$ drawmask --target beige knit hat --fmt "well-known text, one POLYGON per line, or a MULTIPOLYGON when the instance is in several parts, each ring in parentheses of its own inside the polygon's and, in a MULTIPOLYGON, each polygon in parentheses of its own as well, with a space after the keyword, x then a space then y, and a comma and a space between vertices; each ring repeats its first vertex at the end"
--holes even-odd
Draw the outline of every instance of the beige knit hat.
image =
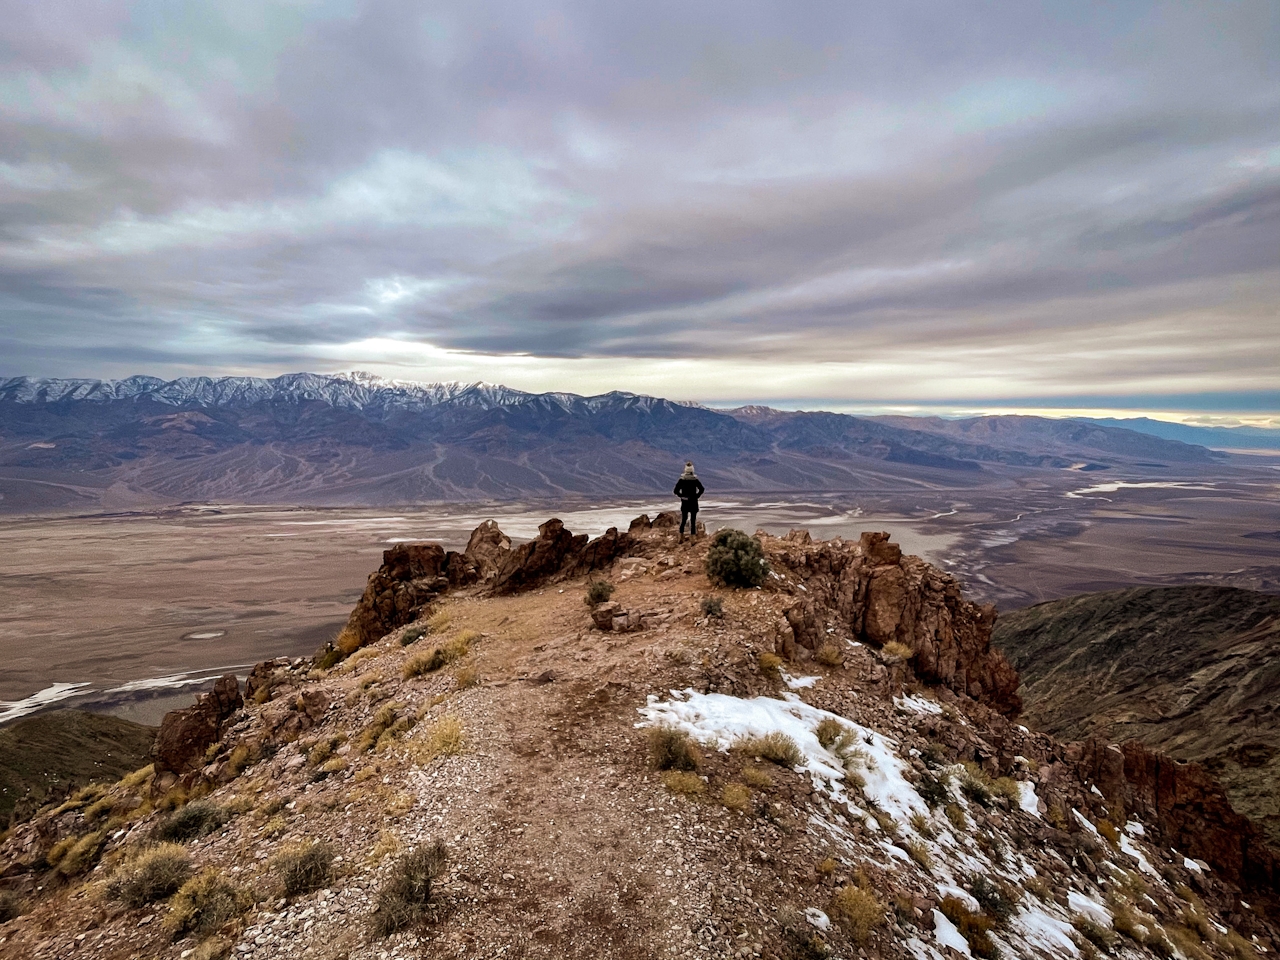
POLYGON ((694 469, 694 465, 692 461, 687 461, 684 468, 683 473, 684 476, 693 476, 695 473, 694 469))

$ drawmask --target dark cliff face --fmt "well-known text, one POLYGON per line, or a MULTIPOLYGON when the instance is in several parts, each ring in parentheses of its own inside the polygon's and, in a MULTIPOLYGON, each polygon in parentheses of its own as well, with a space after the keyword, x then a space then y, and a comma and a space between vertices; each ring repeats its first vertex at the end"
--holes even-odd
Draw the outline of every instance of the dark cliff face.
POLYGON ((1039 605, 1004 615, 995 629, 995 641, 1021 673, 1028 722, 1067 740, 1098 736, 1114 741, 1134 740, 1177 759, 1199 762, 1223 783, 1234 807, 1257 823, 1272 845, 1280 848, 1280 597, 1232 588, 1195 587, 1141 588, 1085 595, 1039 605))

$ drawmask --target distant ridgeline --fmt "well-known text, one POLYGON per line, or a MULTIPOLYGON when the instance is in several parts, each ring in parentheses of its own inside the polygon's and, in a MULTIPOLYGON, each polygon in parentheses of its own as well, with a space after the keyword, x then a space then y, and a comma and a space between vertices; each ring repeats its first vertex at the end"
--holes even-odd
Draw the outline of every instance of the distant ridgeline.
POLYGON ((620 392, 588 397, 565 393, 532 394, 484 383, 420 384, 386 380, 366 374, 323 375, 302 373, 272 379, 191 377, 168 381, 142 375, 117 381, 14 378, 0 381, 0 507, 8 510, 73 505, 118 482, 147 497, 339 504, 645 494, 668 487, 673 468, 695 455, 700 474, 713 490, 848 490, 923 478, 974 485, 984 482, 984 472, 1211 464, 1217 456, 1204 448, 1124 429, 1079 421, 1024 417, 986 417, 960 421, 779 411, 757 406, 723 410, 620 392))

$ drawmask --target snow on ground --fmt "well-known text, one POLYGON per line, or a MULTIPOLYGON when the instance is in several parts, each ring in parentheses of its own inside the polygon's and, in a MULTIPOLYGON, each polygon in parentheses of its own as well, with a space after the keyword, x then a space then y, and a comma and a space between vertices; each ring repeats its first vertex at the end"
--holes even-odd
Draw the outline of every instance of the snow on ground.
POLYGON ((1077 810, 1073 808, 1072 813, 1079 823, 1088 830, 1096 837, 1100 837, 1099 832, 1093 823, 1084 815, 1077 810))
POLYGON ((1054 917, 1038 907, 1034 906, 1016 915, 1011 924, 1012 932, 1020 934, 1023 942, 1040 948, 1055 956, 1080 957, 1080 952, 1073 939, 1074 928, 1068 923, 1054 917))
POLYGON ((917 938, 913 937, 906 941, 904 945, 911 954, 917 960, 943 960, 942 955, 932 947, 926 944, 917 938))
POLYGON ((1138 862, 1140 870, 1160 880, 1160 874, 1152 865, 1144 854, 1127 834, 1122 834, 1120 838, 1120 849, 1138 862))
POLYGON ((944 916, 941 912, 935 909, 933 913, 934 929, 935 937, 941 945, 952 947, 968 958, 972 956, 967 942, 951 921, 944 916))
POLYGON ((649 724, 666 724, 683 730, 698 741, 726 752, 740 739, 782 732, 796 742, 804 759, 799 768, 808 772, 817 786, 833 799, 858 806, 858 798, 849 796, 844 789, 844 760, 820 744, 814 731, 824 718, 836 720, 856 735, 856 748, 865 759, 858 766, 866 784, 862 792, 898 821, 906 821, 913 812, 928 815, 928 807, 905 776, 906 764, 897 756, 895 741, 838 715, 810 706, 792 694, 783 699, 762 696, 746 699, 720 694, 702 694, 691 689, 671 692, 671 700, 661 701, 651 694, 648 704, 639 710, 649 724))
POLYGON ((1108 927, 1112 926, 1112 917, 1109 911, 1099 902, 1072 889, 1068 894, 1068 904, 1071 912, 1082 914, 1097 924, 1108 927))
POLYGON ((1034 784, 1028 781, 1018 781, 1019 799, 1019 806, 1025 812, 1039 819, 1040 815, 1038 808, 1039 798, 1035 791, 1034 784))
POLYGON ((1145 837, 1145 828, 1140 822, 1131 820, 1125 824, 1125 832, 1138 837, 1145 837))
POLYGON ((804 914, 808 922, 819 930, 824 932, 830 929, 830 920, 827 914, 818 908, 810 907, 805 910, 804 914))
POLYGON ((942 714, 942 708, 940 704, 916 694, 912 694, 904 697, 894 697, 893 701, 896 708, 922 714, 942 714))
POLYGON ((1187 857, 1183 857, 1183 861, 1185 868, 1196 873, 1202 873, 1201 867, 1199 866, 1198 862, 1187 857))
POLYGON ((784 671, 780 671, 781 677, 787 687, 793 690, 811 687, 815 685, 817 681, 821 679, 819 676, 812 676, 792 677, 784 671))

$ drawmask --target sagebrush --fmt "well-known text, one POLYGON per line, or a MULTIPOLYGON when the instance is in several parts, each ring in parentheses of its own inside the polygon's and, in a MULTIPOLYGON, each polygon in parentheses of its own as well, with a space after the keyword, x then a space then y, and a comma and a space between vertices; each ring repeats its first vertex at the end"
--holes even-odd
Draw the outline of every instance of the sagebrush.
POLYGON ((418 848, 398 858, 376 896, 377 910, 369 920, 370 932, 377 937, 385 937, 424 918, 431 900, 432 884, 441 875, 447 862, 447 851, 443 843, 438 843, 418 848))
POLYGON ((705 570, 708 577, 713 583, 731 587, 754 587, 763 583, 769 571, 760 542, 740 530, 726 528, 718 531, 713 537, 707 551, 705 570))
POLYGON ((107 895, 130 908, 136 909, 173 895, 190 879, 192 872, 189 855, 183 846, 172 843, 164 843, 156 846, 145 848, 135 853, 117 868, 107 886, 107 895))

